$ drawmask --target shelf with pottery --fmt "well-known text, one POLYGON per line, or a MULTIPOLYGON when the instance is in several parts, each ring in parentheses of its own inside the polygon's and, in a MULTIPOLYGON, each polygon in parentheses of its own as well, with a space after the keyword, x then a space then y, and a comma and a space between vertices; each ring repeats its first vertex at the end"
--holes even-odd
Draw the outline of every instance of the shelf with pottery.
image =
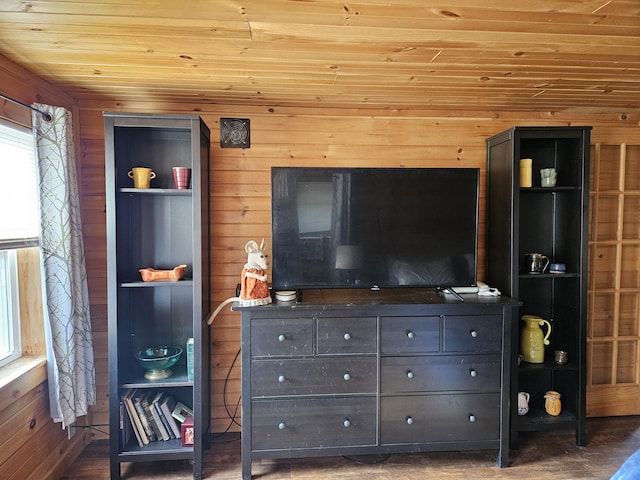
POLYGON ((131 372, 132 377, 123 379, 121 387, 129 389, 134 388, 153 388, 176 387, 189 387, 193 385, 193 380, 189 380, 186 372, 186 368, 184 364, 178 364, 170 377, 160 380, 147 380, 143 375, 138 372, 131 372))
POLYGON ((526 371, 554 370, 555 371, 574 371, 579 368, 577 364, 573 363, 558 364, 554 360, 550 359, 542 363, 532 363, 522 362, 519 366, 519 371, 526 373, 526 371))
POLYGON ((575 278, 579 276, 579 273, 569 272, 564 273, 542 273, 536 274, 520 273, 518 278, 523 279, 539 280, 546 279, 560 279, 575 278))
MULTIPOLYGON (((549 322, 551 329, 538 347, 542 356, 531 362, 524 361, 512 370, 517 373, 512 378, 512 407, 521 393, 530 394, 532 411, 520 417, 513 407, 511 422, 511 447, 518 448, 518 431, 551 430, 558 428, 575 428, 576 445, 586 445, 586 332, 588 269, 587 255, 590 127, 526 127, 514 127, 487 139, 487 279, 503 293, 523 302, 517 317, 533 314, 549 322), (543 397, 551 390, 561 394, 562 409, 558 417, 546 414, 543 397), (554 357, 556 351, 566 352, 568 359, 561 365, 556 364, 554 357)), ((520 337, 513 336, 513 343, 524 357, 527 347, 522 346, 520 337)), ((526 329, 526 322, 519 321, 520 334, 526 329)))
POLYGON ((518 431, 532 431, 550 429, 563 425, 572 426, 576 424, 577 419, 574 399, 565 399, 564 405, 562 396, 556 390, 563 390, 567 383, 571 383, 572 379, 579 370, 579 366, 574 363, 559 364, 551 359, 540 363, 534 363, 522 362, 518 368, 520 381, 528 386, 528 392, 518 392, 518 431), (553 415, 547 412, 546 405, 548 394, 558 394, 559 398, 553 415), (522 395, 526 395, 525 410, 521 410, 523 400, 522 395), (550 387, 554 390, 546 390, 550 387))
POLYGON ((541 407, 533 408, 525 415, 519 417, 519 431, 537 431, 544 430, 544 426, 554 429, 563 423, 568 425, 575 424, 576 416, 572 413, 566 410, 564 410, 557 416, 548 415, 543 406, 541 407))
POLYGON ((144 195, 158 195, 181 196, 192 196, 192 189, 159 188, 146 188, 125 187, 118 190, 118 191, 125 194, 144 195))
POLYGON ((209 446, 210 419, 209 378, 209 331, 202 321, 210 310, 209 285, 210 273, 209 250, 209 159, 210 131, 198 116, 183 115, 133 114, 105 113, 105 174, 106 185, 109 378, 110 471, 112 480, 120 478, 121 463, 127 462, 187 460, 193 465, 193 480, 202 479, 203 450, 209 446), (170 414, 176 411, 168 405, 174 402, 190 409, 190 422, 170 414), (182 433, 182 427, 194 435, 188 437, 182 433), (180 425, 170 422, 175 417, 180 425), (172 410, 168 417, 164 408, 172 410))
POLYGON ((119 285, 124 288, 155 288, 164 287, 191 288, 193 285, 193 280, 185 278, 179 282, 169 281, 143 282, 145 281, 131 281, 123 282, 119 285))
POLYGON ((579 191, 581 187, 575 186, 561 186, 557 185, 552 187, 521 187, 520 190, 521 194, 529 193, 536 194, 544 193, 565 192, 570 192, 579 191))

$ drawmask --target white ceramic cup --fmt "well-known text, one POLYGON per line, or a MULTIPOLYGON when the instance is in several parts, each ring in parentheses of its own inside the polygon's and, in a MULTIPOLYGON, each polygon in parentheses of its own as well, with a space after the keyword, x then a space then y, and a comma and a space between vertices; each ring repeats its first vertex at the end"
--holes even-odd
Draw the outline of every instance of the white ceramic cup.
POLYGON ((529 409, 529 404, 530 394, 527 392, 519 392, 518 395, 518 415, 524 415, 528 413, 529 409))

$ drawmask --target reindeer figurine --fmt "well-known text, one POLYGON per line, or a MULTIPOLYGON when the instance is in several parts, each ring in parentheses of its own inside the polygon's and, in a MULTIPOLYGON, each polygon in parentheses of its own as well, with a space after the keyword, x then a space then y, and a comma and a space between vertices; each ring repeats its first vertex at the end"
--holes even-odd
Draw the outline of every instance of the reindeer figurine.
POLYGON ((248 256, 247 262, 244 266, 241 275, 241 291, 239 297, 232 297, 223 301, 207 319, 207 324, 211 325, 213 321, 224 307, 230 303, 237 302, 242 306, 256 306, 269 304, 272 300, 269 292, 266 271, 268 267, 268 256, 265 252, 266 248, 266 243, 263 238, 259 247, 256 242, 252 240, 246 243, 245 250, 248 256))

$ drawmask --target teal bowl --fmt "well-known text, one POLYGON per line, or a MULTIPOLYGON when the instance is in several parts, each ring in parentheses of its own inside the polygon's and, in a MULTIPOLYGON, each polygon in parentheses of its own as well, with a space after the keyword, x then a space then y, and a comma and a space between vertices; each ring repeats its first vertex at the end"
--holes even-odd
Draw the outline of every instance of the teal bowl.
POLYGON ((170 377, 173 373, 171 369, 178 361, 183 351, 180 347, 170 346, 161 346, 159 347, 150 347, 140 351, 135 354, 135 360, 142 368, 146 370, 145 378, 149 380, 160 380, 170 377))

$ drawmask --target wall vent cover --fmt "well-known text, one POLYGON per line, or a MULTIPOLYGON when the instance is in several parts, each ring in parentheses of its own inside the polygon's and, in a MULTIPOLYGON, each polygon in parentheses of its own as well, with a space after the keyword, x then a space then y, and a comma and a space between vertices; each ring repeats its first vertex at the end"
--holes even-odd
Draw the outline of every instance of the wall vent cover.
POLYGON ((250 119, 220 118, 220 144, 221 148, 250 148, 250 119))

